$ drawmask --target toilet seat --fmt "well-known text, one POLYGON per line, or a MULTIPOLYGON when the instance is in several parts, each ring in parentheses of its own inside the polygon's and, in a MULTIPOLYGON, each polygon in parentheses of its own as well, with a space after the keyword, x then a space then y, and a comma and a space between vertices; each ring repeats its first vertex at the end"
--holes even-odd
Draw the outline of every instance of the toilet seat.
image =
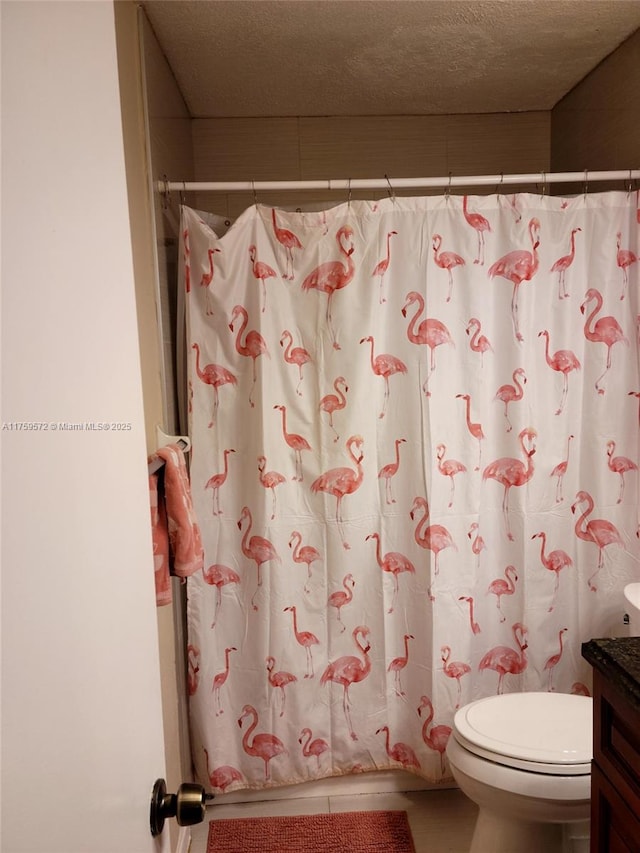
POLYGON ((591 771, 592 745, 592 701, 590 697, 563 694, 534 692, 498 695, 474 701, 460 709, 454 716, 453 735, 461 747, 478 756, 501 765, 531 772, 567 776, 589 775, 591 771))

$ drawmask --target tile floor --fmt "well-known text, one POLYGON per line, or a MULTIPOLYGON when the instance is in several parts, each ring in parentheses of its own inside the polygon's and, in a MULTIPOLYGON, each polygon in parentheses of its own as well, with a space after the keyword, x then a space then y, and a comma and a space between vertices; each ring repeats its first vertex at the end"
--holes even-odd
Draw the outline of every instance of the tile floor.
POLYGON ((205 853, 210 819, 272 815, 293 815, 314 813, 371 810, 407 810, 416 853, 468 853, 478 808, 457 789, 451 789, 368 794, 354 794, 324 797, 310 797, 208 806, 205 822, 191 828, 192 841, 190 853, 205 853))

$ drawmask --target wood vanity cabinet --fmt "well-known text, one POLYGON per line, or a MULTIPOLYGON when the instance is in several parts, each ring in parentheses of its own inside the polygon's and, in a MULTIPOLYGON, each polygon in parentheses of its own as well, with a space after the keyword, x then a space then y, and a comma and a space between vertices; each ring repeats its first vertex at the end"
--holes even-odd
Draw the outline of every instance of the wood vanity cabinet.
POLYGON ((640 638, 619 638, 608 640, 593 640, 583 645, 582 654, 594 667, 593 678, 594 746, 591 779, 591 853, 640 853, 640 638))

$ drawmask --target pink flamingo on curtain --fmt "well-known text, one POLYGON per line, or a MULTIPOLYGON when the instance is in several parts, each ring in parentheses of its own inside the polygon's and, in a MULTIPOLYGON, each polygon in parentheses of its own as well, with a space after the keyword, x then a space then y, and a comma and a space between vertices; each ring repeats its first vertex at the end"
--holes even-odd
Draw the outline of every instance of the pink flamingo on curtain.
MULTIPOLYGON (((418 521, 414 535, 416 543, 421 547, 432 551, 434 555, 434 572, 436 578, 439 573, 439 552, 450 547, 457 551, 457 547, 448 530, 443 526, 438 524, 427 526, 430 512, 429 505, 425 498, 417 496, 414 500, 410 513, 410 517, 413 522, 418 512, 422 512, 422 516, 418 521)), ((428 594, 431 600, 435 600, 435 595, 432 594, 432 588, 429 584, 428 594)))
POLYGON ((320 401, 319 406, 319 410, 327 413, 329 417, 329 424, 335 435, 334 442, 338 441, 340 437, 334 427, 333 418, 334 413, 345 408, 347 403, 346 395, 349 389, 344 377, 338 375, 333 384, 336 394, 326 394, 320 401))
POLYGON ((567 441, 567 445, 566 458, 556 465, 552 470, 550 476, 553 477, 557 477, 556 494, 556 504, 565 500, 562 493, 562 482, 568 468, 569 458, 570 443, 574 436, 569 434, 567 441))
POLYGON ((222 511, 220 507, 219 496, 219 490, 226 481, 228 474, 228 455, 237 452, 232 448, 223 450, 223 471, 215 474, 211 476, 205 485, 205 489, 211 488, 213 492, 213 516, 221 515, 222 511))
POLYGON ((273 672, 276 662, 274 656, 269 656, 265 659, 268 676, 268 680, 271 686, 280 691, 281 701, 279 717, 284 717, 286 698, 285 688, 298 680, 296 676, 289 672, 281 671, 273 672))
POLYGON ((551 267, 550 272, 558 272, 558 299, 561 300, 570 296, 566 289, 565 280, 565 275, 567 270, 574 260, 575 254, 575 234, 582 231, 581 227, 572 229, 570 239, 570 250, 569 254, 561 257, 551 267))
POLYGON ((509 498, 509 492, 512 487, 519 487, 524 485, 533 477, 534 469, 532 458, 536 450, 535 441, 537 435, 536 431, 530 428, 524 428, 519 435, 519 441, 522 452, 526 459, 526 465, 514 458, 504 457, 494 461, 485 468, 482 476, 483 480, 494 479, 504 487, 504 495, 502 505, 503 514, 508 539, 513 542, 514 538, 510 526, 508 502, 509 498), (531 446, 525 446, 525 438, 531 446))
POLYGON ((394 761, 400 764, 407 769, 413 767, 420 768, 420 764, 416 755, 412 748, 404 742, 398 742, 391 746, 390 743, 390 736, 389 727, 386 725, 379 728, 375 734, 385 733, 386 737, 385 744, 385 748, 388 756, 394 761))
POLYGON ((370 341, 371 347, 371 353, 370 357, 372 370, 374 374, 383 378, 384 382, 384 400, 382 410, 379 415, 379 419, 385 416, 389 395, 389 377, 398 373, 403 374, 407 374, 407 366, 398 358, 389 354, 380 354, 374 358, 374 338, 370 336, 360 339, 360 344, 370 341))
POLYGON ((460 679, 471 672, 471 668, 469 664, 461 661, 457 661, 449 662, 451 654, 451 648, 445 645, 441 647, 441 659, 443 663, 443 672, 448 678, 455 679, 457 683, 457 699, 455 708, 458 709, 461 703, 461 684, 460 679))
POLYGON ((485 256, 484 255, 485 246, 484 231, 491 232, 491 227, 489 222, 485 217, 478 213, 468 211, 468 195, 463 197, 463 215, 468 224, 476 231, 478 240, 477 256, 474 260, 474 264, 484 265, 485 256))
POLYGON ((340 631, 343 632, 345 627, 341 620, 341 616, 340 612, 342 607, 350 603, 353 598, 353 592, 355 585, 355 581, 352 574, 350 572, 344 576, 342 583, 344 589, 336 591, 330 594, 328 598, 328 605, 336 608, 337 612, 337 620, 340 624, 340 631))
POLYGON ((210 316, 214 313, 211 301, 210 285, 214 276, 214 271, 213 254, 222 252, 219 248, 208 249, 209 266, 209 270, 202 275, 200 286, 205 288, 205 313, 210 316))
POLYGON ((315 547, 308 545, 302 545, 302 534, 298 531, 293 531, 288 542, 288 546, 293 549, 292 557, 294 561, 299 564, 305 564, 307 567, 307 579, 304 590, 307 594, 310 590, 311 576, 313 563, 321 559, 321 555, 315 547))
POLYGON ((257 586, 251 600, 252 607, 255 611, 259 610, 254 600, 262 584, 262 578, 261 569, 263 564, 274 560, 281 564, 281 559, 272 543, 267 539, 256 535, 250 536, 251 529, 253 524, 251 512, 246 505, 242 510, 237 525, 241 532, 245 521, 248 521, 246 529, 243 533, 241 547, 243 554, 249 559, 256 563, 257 571, 257 586))
POLYGON ((253 379, 249 395, 250 407, 256 407, 252 397, 257 378, 256 373, 256 361, 258 357, 265 355, 270 358, 266 342, 260 333, 255 330, 251 330, 247 332, 244 343, 242 343, 242 337, 248 324, 248 312, 242 305, 236 305, 233 310, 229 329, 234 333, 234 325, 238 317, 242 318, 241 324, 236 336, 235 345, 236 351, 244 357, 248 357, 252 359, 252 375, 253 379))
POLYGON ((628 249, 622 249, 621 246, 622 235, 620 231, 617 234, 617 253, 616 260, 618 267, 622 270, 623 276, 623 285, 620 300, 624 300, 628 285, 628 270, 630 266, 638 261, 638 258, 632 250, 628 249))
POLYGON ((401 680, 401 674, 403 669, 407 666, 409 659, 408 641, 416 638, 411 634, 405 634, 403 639, 404 645, 404 656, 398 656, 391 661, 386 672, 394 672, 394 685, 395 693, 402 698, 407 693, 402 689, 401 680))
POLYGON ((609 469, 620 477, 620 488, 617 503, 621 503, 624 496, 625 482, 624 478, 627 473, 638 470, 638 466, 630 458, 622 456, 614 456, 616 444, 614 440, 609 440, 606 445, 607 453, 607 464, 609 469))
POLYGON ((560 571, 567 566, 572 566, 573 562, 571 558, 565 551, 558 549, 552 551, 545 555, 546 539, 546 532, 542 531, 532 535, 531 539, 541 538, 541 551, 540 558, 544 567, 555 574, 555 581, 552 602, 547 612, 552 612, 554 609, 559 585, 560 575, 560 571))
POLYGON ((286 413, 286 407, 283 405, 274 405, 274 410, 279 410, 282 414, 282 427, 283 437, 287 445, 294 451, 295 461, 295 472, 293 480, 303 482, 302 461, 302 451, 310 451, 312 448, 306 439, 298 434, 287 432, 286 413))
POLYGON ((519 652, 508 646, 496 646, 484 655, 479 664, 479 671, 490 669, 496 671, 499 675, 497 691, 498 695, 502 694, 504 677, 508 674, 520 674, 526 669, 528 661, 526 656, 527 642, 527 629, 520 623, 516 623, 511 627, 519 652))
POLYGON ((361 625, 353 629, 352 636, 358 650, 362 656, 362 660, 355 656, 344 656, 328 664, 321 678, 321 685, 325 685, 330 681, 343 686, 343 710, 352 740, 359 740, 353 727, 350 714, 351 701, 349 691, 352 684, 362 681, 368 676, 371 670, 371 662, 368 655, 371 648, 368 638, 371 631, 368 627, 361 625))
POLYGON ((259 718, 256 709, 250 705, 245 705, 237 724, 242 728, 242 722, 247 716, 252 716, 252 722, 243 734, 242 745, 246 754, 263 760, 265 767, 265 781, 270 781, 270 761, 279 755, 289 754, 281 740, 273 734, 269 733, 256 734, 250 743, 250 736, 258 726, 259 718))
POLYGON ((284 612, 291 611, 293 616, 293 628, 296 640, 305 650, 307 662, 307 669, 304 678, 314 678, 314 673, 312 651, 312 646, 319 644, 319 640, 311 631, 299 631, 297 623, 297 610, 296 606, 284 607, 284 612))
POLYGON ((464 473, 468 470, 465 465, 457 460, 453 459, 444 460, 444 456, 446 452, 446 446, 443 444, 438 444, 436 450, 436 456, 438 469, 441 474, 450 478, 451 483, 450 500, 449 498, 448 508, 452 508, 455 495, 455 476, 460 473, 464 473))
POLYGON ((333 348, 337 350, 341 349, 334 332, 331 311, 333 297, 336 291, 345 287, 351 282, 355 273, 355 266, 351 256, 354 251, 353 238, 353 231, 351 227, 345 225, 340 228, 336 234, 339 251, 346 257, 346 265, 339 261, 332 261, 321 264, 306 276, 302 284, 302 290, 307 291, 313 288, 328 295, 327 303, 326 320, 333 348))
POLYGON ((473 522, 471 525, 467 535, 471 542, 471 548, 473 553, 476 557, 476 569, 479 570, 480 564, 480 553, 487 548, 486 544, 482 536, 477 533, 479 526, 478 522, 473 522))
POLYGON ((378 473, 378 479, 385 479, 385 500, 387 505, 396 503, 396 500, 392 497, 391 480, 397 473, 400 462, 399 447, 401 443, 406 443, 405 438, 395 439, 395 458, 393 462, 383 466, 378 473))
POLYGON ((434 234, 432 238, 432 245, 434 256, 434 260, 437 266, 447 271, 448 275, 448 290, 446 302, 451 300, 453 281, 452 271, 455 267, 465 265, 465 260, 459 255, 450 251, 444 252, 440 252, 440 248, 442 243, 442 236, 438 234, 434 234))
POLYGON ((515 250, 504 255, 489 268, 488 272, 489 278, 502 277, 512 282, 513 290, 511 305, 512 318, 515 336, 517 341, 522 341, 523 337, 519 330, 518 309, 518 290, 523 281, 531 280, 538 268, 539 262, 537 251, 539 244, 539 236, 540 224, 537 218, 531 218, 528 228, 533 251, 523 250, 515 250))
POLYGON ((276 278, 277 274, 273 268, 262 261, 258 261, 256 256, 257 250, 256 245, 251 245, 249 248, 250 261, 252 265, 253 276, 262 283, 262 290, 263 298, 261 312, 265 311, 267 298, 265 280, 272 277, 276 278))
POLYGON ((324 739, 318 738, 312 740, 313 737, 312 730, 308 728, 303 728, 298 742, 302 745, 302 753, 304 757, 315 757, 317 764, 317 771, 320 772, 320 760, 322 755, 330 749, 329 745, 324 739))
POLYGON ((342 501, 345 496, 354 492, 362 485, 364 471, 361 464, 364 457, 362 450, 363 438, 357 434, 347 439, 346 446, 348 454, 356 466, 356 470, 346 467, 340 467, 328 470, 315 480, 311 485, 311 490, 314 494, 320 491, 333 495, 336 499, 336 522, 342 543, 345 550, 349 550, 350 546, 345 537, 343 528, 342 507, 342 501), (357 448, 354 454, 353 447, 357 448))
POLYGON ((415 574, 415 568, 411 561, 399 552, 389 552, 383 555, 381 548, 380 535, 377 533, 371 533, 364 540, 374 539, 376 543, 376 560, 381 570, 392 575, 394 586, 393 596, 391 606, 387 612, 392 613, 395 607, 399 590, 399 575, 404 572, 411 574, 415 574))
POLYGON ((222 595, 222 587, 231 584, 241 584, 240 576, 233 569, 221 564, 214 564, 205 569, 203 566, 203 578, 207 584, 216 587, 216 599, 214 617, 211 628, 215 628, 221 603, 222 595))
POLYGON ((506 384, 499 387, 494 399, 499 400, 504 404, 504 415, 507 426, 507 432, 512 432, 512 425, 508 416, 508 404, 514 402, 521 400, 524 395, 523 385, 526 384, 527 380, 524 369, 518 367, 512 374, 514 385, 506 384), (522 385, 518 381, 522 380, 522 385))
POLYGON ((481 323, 479 319, 472 317, 468 322, 465 330, 467 335, 470 335, 469 346, 472 351, 480 353, 481 357, 481 368, 483 365, 483 361, 484 353, 488 351, 494 351, 487 337, 481 333, 481 323))
POLYGON ((275 520, 277 507, 276 500, 276 493, 275 489, 280 485, 286 482, 286 478, 278 472, 274 471, 265 471, 267 461, 264 456, 257 457, 259 479, 262 486, 266 489, 270 489, 272 494, 272 509, 271 520, 275 520))
POLYGON ((428 398, 432 394, 428 389, 429 380, 435 369, 435 349, 443 344, 450 344, 455 347, 454 342, 445 324, 435 318, 427 318, 421 321, 416 330, 416 326, 419 316, 423 313, 425 306, 424 298, 417 291, 411 291, 406 298, 405 304, 402 309, 402 315, 406 318, 408 308, 413 304, 417 304, 417 309, 410 321, 407 331, 407 338, 416 345, 427 345, 430 350, 430 363, 429 372, 423 386, 423 391, 428 398))
POLYGON ((479 624, 475 619, 474 614, 474 598, 470 596, 460 596, 458 600, 467 602, 469 606, 469 616, 470 626, 471 630, 474 635, 481 633, 481 628, 479 624))
POLYGON ((200 349, 198 344, 194 343, 192 347, 196 352, 196 372, 201 381, 211 386, 214 394, 214 404, 212 418, 208 425, 210 429, 215 423, 216 416, 219 403, 219 399, 218 388, 226 384, 236 385, 237 381, 236 376, 223 366, 216 364, 208 364, 203 368, 200 367, 200 349))
POLYGON ((554 688, 552 684, 553 671, 560 661, 563 651, 563 635, 569 630, 565 627, 558 632, 559 650, 557 653, 548 658, 543 668, 548 671, 548 692, 554 691, 554 688))
POLYGON ((293 347, 293 338, 292 333, 288 330, 284 330, 282 334, 279 342, 281 346, 285 347, 284 356, 285 361, 289 364, 293 364, 298 367, 299 375, 298 385, 296 387, 296 393, 301 396, 300 386, 303 380, 303 375, 302 370, 304 365, 312 361, 310 354, 304 347, 293 347))
POLYGON ((599 386, 611 366, 611 350, 614 345, 619 342, 629 343, 616 319, 612 316, 600 317, 592 328, 588 327, 603 306, 603 297, 597 289, 591 288, 586 292, 585 299, 580 307, 581 314, 585 314, 586 308, 590 302, 595 301, 596 305, 586 319, 584 327, 584 334, 588 341, 603 343, 607 346, 607 356, 605 370, 595 382, 595 387, 598 393, 604 395, 605 389, 599 386))
POLYGON ((587 686, 580 682, 573 682, 570 693, 573 695, 580 695, 589 697, 591 695, 587 686))
POLYGON ((467 429, 472 437, 478 441, 478 463, 473 470, 479 470, 481 465, 482 447, 482 441, 485 437, 481 423, 471 422, 471 399, 469 394, 456 394, 456 399, 463 399, 465 402, 465 412, 467 429))
POLYGON ((423 709, 427 709, 427 714, 422 727, 422 738, 426 746, 430 749, 439 753, 440 759, 440 768, 441 776, 444 776, 445 768, 445 752, 448 741, 452 731, 451 727, 444 725, 434 725, 429 732, 429 727, 434 717, 434 709, 431 701, 429 697, 422 695, 420 701, 417 711, 421 717, 423 709))
POLYGON ((237 651, 236 647, 227 647, 224 652, 225 656, 225 667, 223 671, 215 675, 213 682, 212 691, 214 694, 214 705, 216 709, 215 714, 217 716, 221 715, 225 712, 221 705, 220 698, 220 690, 227 680, 230 669, 230 662, 229 658, 232 651, 237 651))
POLYGON ((285 275, 282 277, 286 280, 294 280, 294 267, 293 250, 304 248, 296 235, 288 229, 282 228, 277 225, 276 214, 275 208, 272 208, 272 223, 275 236, 277 240, 283 247, 285 251, 285 275))
POLYGON ((212 788, 221 790, 224 793, 231 784, 236 781, 244 781, 242 774, 235 767, 228 765, 222 765, 212 771, 209 770, 209 757, 208 752, 205 747, 204 751, 207 765, 207 773, 212 788))
POLYGON ((594 501, 590 494, 584 491, 579 491, 573 504, 571 510, 574 514, 578 506, 584 502, 588 505, 576 521, 574 530, 576 536, 584 541, 596 544, 599 553, 597 568, 588 580, 588 586, 593 592, 598 590, 593 580, 604 565, 604 549, 609 545, 616 545, 624 547, 624 543, 616 527, 610 522, 604 519, 594 519, 587 522, 586 520, 593 511, 594 507, 594 501))
POLYGON ((500 578, 493 580, 488 587, 487 594, 492 594, 496 595, 497 605, 498 610, 501 616, 500 623, 507 620, 501 608, 501 599, 503 595, 513 595, 516 590, 516 584, 518 577, 515 567, 510 565, 505 568, 504 574, 506 579, 500 578))
POLYGON ((379 261, 372 273, 372 277, 379 277, 379 303, 382 304, 386 302, 386 298, 384 297, 383 288, 384 277, 388 269, 390 262, 390 241, 391 237, 397 235, 398 231, 390 231, 387 233, 386 244, 386 257, 379 261))
POLYGON ((568 374, 572 371, 581 369, 580 362, 574 353, 568 350, 559 350, 550 356, 549 345, 550 345, 549 334, 547 330, 540 331, 538 337, 545 337, 545 359, 550 368, 562 374, 563 378, 563 388, 562 395, 559 407, 554 414, 559 416, 563 410, 566 401, 568 390, 568 374))

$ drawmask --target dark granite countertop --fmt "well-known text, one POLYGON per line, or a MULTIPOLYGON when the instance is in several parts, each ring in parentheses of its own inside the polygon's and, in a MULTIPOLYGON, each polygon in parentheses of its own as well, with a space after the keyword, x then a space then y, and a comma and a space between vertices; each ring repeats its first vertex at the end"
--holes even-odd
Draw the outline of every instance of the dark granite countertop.
POLYGON ((594 639, 582 644, 582 656, 614 686, 621 692, 631 705, 640 710, 640 637, 620 637, 622 638, 594 639))

